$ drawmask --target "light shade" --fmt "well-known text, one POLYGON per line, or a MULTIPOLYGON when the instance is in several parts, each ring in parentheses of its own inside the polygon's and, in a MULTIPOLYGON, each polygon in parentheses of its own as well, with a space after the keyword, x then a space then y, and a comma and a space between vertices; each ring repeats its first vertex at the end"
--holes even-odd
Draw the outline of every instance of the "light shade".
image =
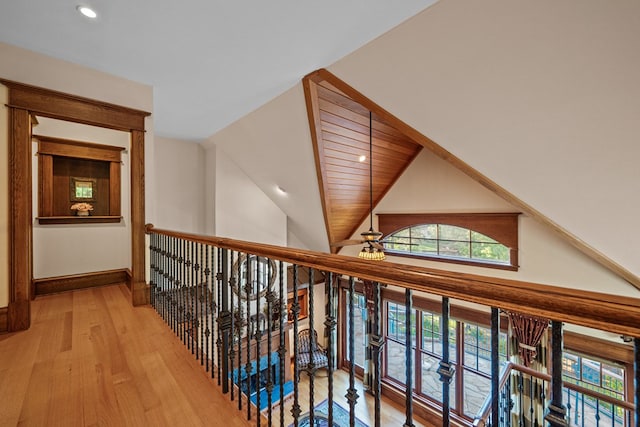
POLYGON ((383 251, 372 247, 363 247, 361 251, 359 252, 358 257, 362 259, 377 261, 382 261, 385 259, 385 255, 383 251))

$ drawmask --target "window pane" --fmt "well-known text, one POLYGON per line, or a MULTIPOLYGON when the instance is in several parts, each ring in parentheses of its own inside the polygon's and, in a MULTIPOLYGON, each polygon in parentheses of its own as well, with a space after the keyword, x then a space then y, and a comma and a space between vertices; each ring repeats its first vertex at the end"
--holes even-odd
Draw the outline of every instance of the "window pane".
POLYGON ((510 259, 510 250, 505 246, 500 244, 492 243, 475 243, 475 242, 471 244, 472 252, 471 258, 485 260, 508 262, 510 259))
MULTIPOLYGON (((437 371, 439 367, 440 359, 423 353, 421 362, 422 376, 421 374, 422 386, 421 394, 422 394, 438 402, 442 402, 442 382, 440 381, 440 377, 437 371)), ((452 380, 450 387, 450 404, 452 408, 455 408, 455 380, 452 380)))
POLYGON ((584 358, 582 358, 582 376, 583 380, 592 384, 596 385, 600 385, 600 362, 595 361, 584 358))
POLYGON ((414 245, 410 247, 410 251, 416 253, 437 254, 438 250, 438 241, 433 239, 424 239, 418 238, 420 239, 413 238, 412 242, 414 245))
POLYGON ((439 240, 439 253, 441 256, 454 257, 465 258, 469 258, 470 250, 468 242, 462 242, 446 240, 439 240))
POLYGON ((474 242, 499 243, 498 242, 491 238, 483 234, 479 233, 475 231, 471 231, 471 240, 474 242))
POLYGON ((440 317, 428 312, 423 312, 422 317, 422 348, 427 351, 434 353, 436 347, 441 347, 440 322, 440 317))
POLYGON ((470 230, 468 229, 455 226, 439 224, 439 239, 444 240, 448 240, 461 241, 470 242, 470 230))
MULTIPOLYGON (((365 342, 364 342, 366 322, 366 305, 364 296, 356 293, 354 296, 354 357, 354 361, 357 366, 364 367, 365 353, 365 342)), ((346 352, 347 360, 351 361, 352 360, 348 345, 347 344, 346 352)), ((347 342, 350 342, 349 329, 347 320, 346 334, 347 336, 347 342)), ((349 319, 349 304, 347 304, 347 319, 349 319)))
POLYGON ((404 384, 406 380, 406 359, 405 346, 394 341, 388 341, 385 346, 387 358, 386 357, 387 365, 387 376, 392 378, 404 384))
POLYGON ((472 418, 479 412, 486 398, 491 392, 491 382, 489 378, 479 375, 468 370, 464 370, 464 375, 464 414, 472 418))
POLYGON ((426 224, 422 225, 411 227, 411 234, 412 238, 425 239, 438 239, 438 233, 437 235, 438 228, 437 224, 426 224))

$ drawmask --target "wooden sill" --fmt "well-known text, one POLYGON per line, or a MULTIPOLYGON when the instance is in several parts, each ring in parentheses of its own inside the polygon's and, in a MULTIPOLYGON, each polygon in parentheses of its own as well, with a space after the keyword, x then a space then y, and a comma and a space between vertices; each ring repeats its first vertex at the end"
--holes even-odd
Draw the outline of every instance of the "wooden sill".
POLYGON ((93 216, 61 216, 39 217, 36 218, 39 223, 44 225, 51 224, 68 224, 91 223, 118 223, 122 220, 122 216, 93 216))

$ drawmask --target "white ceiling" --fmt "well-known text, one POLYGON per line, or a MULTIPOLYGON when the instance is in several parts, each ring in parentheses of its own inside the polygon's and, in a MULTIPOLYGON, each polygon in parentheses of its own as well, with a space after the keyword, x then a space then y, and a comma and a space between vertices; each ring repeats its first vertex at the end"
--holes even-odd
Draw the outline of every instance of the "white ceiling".
POLYGON ((327 66, 432 4, 437 0, 327 0, 320 2, 300 0, 242 0, 238 1, 200 0, 169 1, 165 0, 0 0, 0 41, 154 86, 154 121, 156 134, 167 137, 198 141, 204 139, 293 86, 308 72, 327 66), (100 14, 96 20, 89 20, 75 11, 78 4, 92 6, 100 14))

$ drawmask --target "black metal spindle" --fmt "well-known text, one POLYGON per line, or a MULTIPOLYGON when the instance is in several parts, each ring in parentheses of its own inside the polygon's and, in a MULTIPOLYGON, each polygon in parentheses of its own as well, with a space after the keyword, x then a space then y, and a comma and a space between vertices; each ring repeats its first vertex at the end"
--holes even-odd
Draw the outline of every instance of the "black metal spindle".
POLYGON ((499 318, 499 309, 492 307, 491 310, 491 397, 492 395, 491 402, 492 402, 491 409, 491 419, 497 424, 499 417, 499 392, 500 375, 499 346, 500 327, 499 318))
POLYGON ((241 299, 243 285, 240 278, 242 277, 241 270, 241 259, 242 255, 238 251, 237 256, 237 261, 233 263, 234 287, 238 290, 237 294, 238 298, 236 311, 232 318, 232 322, 234 322, 233 332, 237 343, 237 373, 238 395, 238 409, 242 410, 243 406, 242 399, 242 370, 244 369, 242 366, 242 320, 242 297, 241 299))
POLYGON ((170 289, 171 301, 170 321, 173 331, 178 335, 179 328, 177 311, 178 297, 178 292, 177 290, 178 286, 176 282, 176 258, 175 254, 176 250, 176 244, 177 238, 170 237, 168 246, 169 250, 168 257, 168 280, 170 289))
POLYGON ((220 352, 222 356, 218 355, 221 361, 221 371, 219 375, 219 379, 222 383, 223 394, 229 393, 229 368, 227 355, 229 351, 230 336, 231 318, 229 306, 229 267, 228 258, 229 254, 227 249, 221 249, 221 298, 219 302, 221 309, 218 321, 220 325, 221 339, 221 347, 220 352))
MULTIPOLYGON (((314 315, 315 310, 314 309, 314 286, 315 282, 314 275, 314 269, 309 267, 309 276, 308 289, 309 301, 308 299, 309 307, 309 316, 308 314, 310 329, 310 345, 311 355, 315 352, 317 343, 315 338, 314 315)), ((307 367, 307 371, 309 378, 309 423, 311 426, 315 426, 315 415, 314 411, 315 405, 314 397, 315 375, 315 367, 314 358, 310 357, 307 367)))
MULTIPOLYGON (((230 392, 231 401, 235 400, 235 384, 240 385, 240 368, 236 373, 235 366, 235 344, 237 340, 236 337, 236 329, 238 325, 236 323, 235 294, 232 290, 237 289, 237 281, 238 275, 234 268, 236 264, 234 258, 235 252, 230 250, 230 257, 231 273, 229 282, 232 292, 230 292, 230 313, 231 343, 228 357, 230 366, 231 377, 233 381, 230 392)), ((240 390, 238 396, 238 400, 242 401, 240 390)))
POLYGON ((261 335, 262 333, 260 325, 261 325, 260 318, 261 314, 261 287, 263 278, 261 274, 261 258, 256 255, 255 260, 256 264, 255 269, 255 277, 254 282, 255 290, 252 291, 255 296, 256 302, 255 327, 256 359, 256 405, 258 413, 256 417, 257 426, 260 427, 261 422, 261 418, 259 414, 261 407, 261 385, 262 381, 261 374, 262 376, 261 351, 261 335))
POLYGON ((551 358, 552 364, 551 397, 551 401, 548 407, 548 411, 544 418, 548 422, 551 427, 564 427, 568 425, 565 418, 566 413, 566 409, 563 404, 562 395, 562 389, 563 385, 562 372, 563 341, 562 322, 553 320, 551 327, 551 343, 552 351, 551 358))
POLYGON ((443 427, 448 427, 450 424, 450 384, 453 378, 455 371, 454 367, 450 362, 449 339, 450 302, 448 297, 442 297, 442 316, 441 320, 442 342, 442 358, 439 364, 438 372, 442 383, 443 401, 442 413, 443 427))
POLYGON ((350 427, 354 427, 356 418, 355 413, 355 407, 359 396, 355 387, 355 323, 354 303, 355 291, 355 279, 351 276, 349 279, 349 291, 348 300, 349 312, 348 324, 349 330, 348 334, 349 338, 349 362, 350 366, 349 373, 349 387, 345 396, 347 399, 349 406, 349 421, 350 427))
POLYGON ((278 350, 280 379, 279 383, 280 389, 280 427, 284 427, 284 394, 285 372, 285 359, 286 355, 285 338, 285 322, 287 322, 287 295, 284 282, 284 263, 279 260, 278 265, 279 291, 279 323, 278 328, 279 334, 279 346, 278 350))
POLYGON ((333 427, 333 372, 335 352, 334 347, 337 348, 334 342, 334 332, 336 327, 337 321, 334 315, 335 308, 334 305, 334 288, 333 284, 334 278, 334 273, 328 272, 325 284, 325 292, 327 296, 325 319, 324 325, 325 325, 327 332, 327 346, 328 362, 327 366, 328 386, 328 424, 333 427))
POLYGON ((205 344, 204 343, 206 361, 205 362, 205 366, 206 372, 209 372, 210 366, 210 361, 212 361, 212 356, 210 352, 210 338, 211 332, 210 327, 211 309, 212 305, 211 280, 210 255, 210 246, 205 244, 204 253, 204 265, 205 297, 204 302, 205 308, 205 312, 204 316, 205 322, 204 328, 205 344))
POLYGON ((640 337, 636 337, 634 340, 634 374, 635 396, 635 425, 640 427, 640 337))
POLYGON ((409 289, 405 289, 405 363, 405 382, 406 386, 405 397, 405 409, 406 419, 404 425, 406 427, 413 427, 413 399, 412 395, 413 391, 413 368, 414 358, 412 342, 412 325, 411 321, 412 309, 412 291, 409 289))
POLYGON ((273 305, 276 299, 276 296, 271 287, 270 279, 272 275, 272 268, 271 261, 267 258, 267 267, 266 278, 268 287, 266 297, 266 317, 267 325, 266 323, 267 341, 267 364, 268 368, 266 389, 268 402, 267 403, 267 408, 268 427, 272 426, 272 420, 273 390, 274 386, 272 374, 272 336, 273 326, 272 321, 273 305))
POLYGON ((195 299, 196 275, 195 267, 197 263, 195 253, 195 243, 190 241, 189 248, 190 252, 191 264, 189 271, 189 282, 187 295, 190 303, 190 319, 189 326, 191 345, 190 349, 192 354, 196 354, 197 337, 197 333, 194 332, 197 311, 197 307, 195 299))
POLYGON ((250 397, 252 393, 251 377, 252 371, 250 346, 251 334, 251 311, 250 296, 252 291, 251 286, 251 255, 247 253, 245 256, 245 274, 246 280, 244 284, 246 305, 246 338, 247 342, 246 349, 246 361, 245 368, 247 387, 246 398, 247 396, 247 419, 251 421, 251 410, 250 397))
POLYGON ((201 319, 204 319, 203 312, 204 314, 204 308, 206 305, 204 302, 204 295, 205 285, 204 278, 203 255, 203 244, 198 242, 199 250, 198 269, 199 273, 198 290, 198 301, 197 303, 200 309, 200 314, 197 319, 198 329, 200 333, 199 336, 199 342, 200 358, 201 366, 205 365, 204 364, 204 328, 202 324, 203 323, 201 319))
POLYGON ((374 382, 373 386, 374 398, 374 427, 381 427, 381 354, 384 343, 384 339, 382 334, 381 315, 381 301, 380 282, 373 282, 374 292, 373 334, 370 344, 373 350, 374 374, 374 382))
POLYGON ((300 376, 300 367, 298 363, 299 344, 298 335, 298 318, 300 311, 300 307, 297 296, 298 292, 298 266, 294 264, 292 267, 293 293, 294 297, 291 309, 292 313, 293 321, 294 354, 294 400, 291 411, 294 421, 294 426, 299 427, 299 418, 301 413, 301 409, 299 403, 299 389, 298 384, 300 376))
POLYGON ((178 304, 177 312, 179 319, 180 329, 179 336, 185 346, 187 344, 187 338, 185 322, 186 318, 185 306, 186 308, 185 289, 186 280, 185 271, 185 258, 186 254, 185 249, 187 242, 181 239, 181 240, 177 242, 176 250, 177 260, 176 269, 177 289, 176 293, 178 304))
MULTIPOLYGON (((222 257, 223 249, 218 247, 217 251, 216 262, 217 267, 216 278, 216 287, 217 285, 216 293, 217 297, 216 306, 216 321, 218 325, 216 336, 216 362, 218 378, 218 385, 222 385, 221 375, 222 377, 222 359, 221 355, 222 345, 222 328, 220 324, 221 319, 223 287, 227 286, 226 282, 224 282, 222 264, 223 260, 222 257)), ((229 317, 229 323, 232 321, 229 317)))

